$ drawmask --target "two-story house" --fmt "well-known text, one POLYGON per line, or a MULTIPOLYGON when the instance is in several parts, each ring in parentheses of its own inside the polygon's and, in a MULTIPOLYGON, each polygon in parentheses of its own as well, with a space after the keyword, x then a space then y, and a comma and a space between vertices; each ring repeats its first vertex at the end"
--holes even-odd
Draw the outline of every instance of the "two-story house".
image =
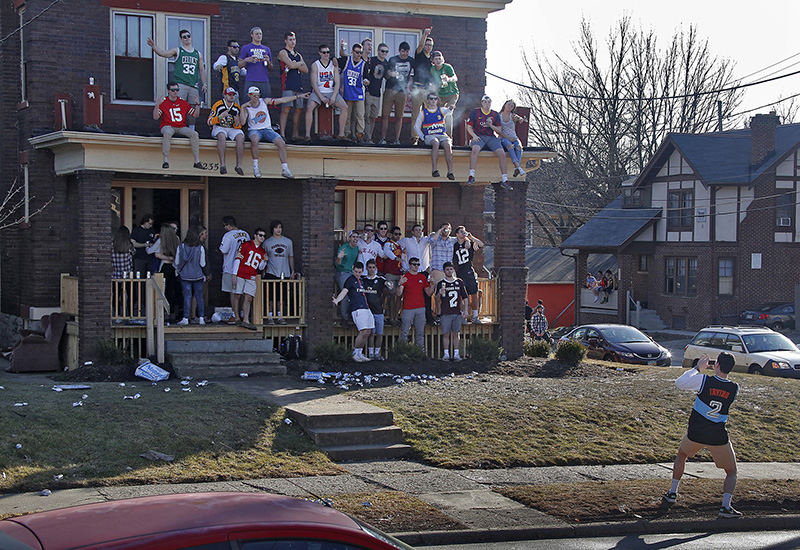
MULTIPOLYGON (((293 287, 280 290, 294 295, 292 328, 298 325, 311 345, 337 337, 332 323, 333 257, 336 243, 344 231, 383 220, 407 230, 418 222, 428 233, 444 221, 467 225, 477 236, 483 236, 483 192, 491 178, 497 178, 497 161, 489 152, 480 154, 477 185, 467 186, 469 150, 455 151, 456 182, 431 177, 429 148, 367 147, 317 144, 286 146, 295 180, 282 179, 275 147, 261 143, 261 179, 255 179, 246 146, 243 176, 219 173, 216 146, 205 123, 208 107, 222 96, 218 74, 210 67, 231 38, 247 45, 252 26, 261 26, 266 44, 277 57, 286 31, 296 32, 298 50, 309 64, 315 61, 319 44, 328 44, 334 52, 343 40, 351 44, 367 38, 388 44, 392 56, 404 40, 415 50, 425 28, 432 28, 436 43, 459 76, 460 99, 455 118, 463 122, 464 112, 477 106, 485 86, 486 16, 504 7, 508 0, 464 0, 444 3, 361 0, 344 3, 332 0, 87 0, 79 3, 42 0, 16 0, 0 4, 0 34, 5 37, 0 52, 4 84, 0 91, 0 171, 5 185, 15 179, 24 185, 25 212, 35 211, 45 200, 53 199, 43 212, 2 233, 2 312, 25 316, 31 307, 57 307, 64 294, 59 274, 70 274, 76 284, 70 293, 81 358, 90 356, 98 340, 135 338, 144 328, 125 322, 132 307, 144 316, 135 285, 112 287, 110 257, 113 232, 122 224, 132 229, 149 212, 159 221, 176 221, 182 230, 198 222, 208 227, 211 273, 220 274, 222 257, 215 252, 223 235, 222 217, 232 214, 248 232, 279 218, 294 245, 296 267, 303 279, 293 287), (202 170, 194 168, 187 139, 174 138, 169 169, 162 169, 160 128, 151 114, 172 75, 173 61, 156 55, 146 42, 150 37, 164 51, 177 46, 179 29, 190 30, 194 46, 205 59, 208 85, 198 123, 202 170), (102 132, 87 131, 86 125, 99 119, 102 132)), ((510 289, 500 293, 494 319, 499 335, 520 335, 525 278, 510 268, 524 265, 524 247, 512 237, 494 259, 510 289)), ((517 235, 524 219, 524 180, 511 191, 498 192, 496 234, 517 235)), ((210 302, 224 306, 217 275, 208 285, 210 302)), ((281 97, 277 61, 270 77, 272 96, 281 97)), ((528 150, 525 160, 552 158, 552 151, 528 150)), ((262 312, 275 285, 265 288, 258 301, 262 312)), ((263 337, 280 336, 281 327, 263 327, 263 337)), ((407 128, 411 124, 409 112, 400 115, 407 128)), ((229 166, 235 147, 229 142, 227 153, 229 166)))
POLYGON ((740 311, 763 302, 794 301, 795 286, 800 280, 796 267, 800 257, 800 206, 797 199, 800 134, 799 124, 782 125, 774 113, 753 116, 748 129, 700 134, 670 134, 633 184, 561 245, 576 256, 576 299, 579 322, 624 322, 635 300, 657 313, 668 327, 696 329, 711 323, 735 322, 740 311), (614 300, 598 304, 584 285, 587 273, 592 270, 591 254, 603 252, 617 255, 619 288, 614 300))

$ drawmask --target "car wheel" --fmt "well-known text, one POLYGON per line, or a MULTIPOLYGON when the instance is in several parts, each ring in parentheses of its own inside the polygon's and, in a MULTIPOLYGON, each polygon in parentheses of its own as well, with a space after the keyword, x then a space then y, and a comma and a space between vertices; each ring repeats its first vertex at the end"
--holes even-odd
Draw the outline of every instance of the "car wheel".
POLYGON ((748 369, 748 373, 758 375, 763 374, 763 371, 761 367, 757 364, 751 364, 748 369))
POLYGON ((783 329, 784 327, 783 323, 781 322, 776 322, 772 324, 771 327, 774 331, 779 331, 783 329))

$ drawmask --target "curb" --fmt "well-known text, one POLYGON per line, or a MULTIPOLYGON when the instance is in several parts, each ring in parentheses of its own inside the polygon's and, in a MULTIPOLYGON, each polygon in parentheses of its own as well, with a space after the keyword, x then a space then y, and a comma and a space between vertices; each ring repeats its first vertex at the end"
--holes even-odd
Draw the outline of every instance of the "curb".
POLYGON ((540 527, 418 532, 395 533, 393 536, 412 546, 426 546, 517 541, 525 540, 600 537, 633 534, 664 534, 701 532, 705 533, 782 530, 793 530, 800 529, 800 515, 780 515, 782 516, 748 517, 733 519, 687 520, 603 522, 554 527, 540 527))

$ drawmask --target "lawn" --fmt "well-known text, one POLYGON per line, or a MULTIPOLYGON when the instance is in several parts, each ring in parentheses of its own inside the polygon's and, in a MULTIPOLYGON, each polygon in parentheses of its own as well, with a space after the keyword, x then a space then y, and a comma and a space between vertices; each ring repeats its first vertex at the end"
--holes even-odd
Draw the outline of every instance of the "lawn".
MULTIPOLYGON (((536 372, 549 371, 540 364, 525 376, 526 369, 518 366, 513 370, 516 376, 487 373, 421 385, 417 384, 360 390, 356 394, 359 398, 392 410, 396 421, 419 459, 438 466, 456 468, 671 462, 680 439, 685 432, 694 394, 678 390, 672 382, 683 370, 668 368, 646 367, 621 370, 603 363, 583 365, 577 375, 561 377, 535 377, 536 372)), ((729 430, 739 459, 745 461, 800 461, 800 448, 796 444, 796 433, 800 432, 800 418, 796 413, 796 404, 800 399, 800 380, 771 378, 736 373, 731 377, 741 385, 740 395, 730 413, 729 430)))
POLYGON ((146 381, 129 383, 124 388, 115 383, 92 383, 89 390, 55 392, 48 386, 26 384, 5 380, 0 395, 0 492, 38 491, 45 487, 55 489, 71 487, 225 480, 339 474, 341 470, 313 445, 298 426, 285 424, 283 409, 248 395, 232 391, 216 384, 182 386, 178 381, 162 382, 155 386, 146 381), (138 456, 149 449, 175 456, 172 462, 153 462, 138 456), (73 403, 81 400, 82 393, 88 395, 81 406, 73 407, 73 403), (124 399, 138 393, 139 399, 124 399), (13 406, 26 401, 28 406, 13 406))

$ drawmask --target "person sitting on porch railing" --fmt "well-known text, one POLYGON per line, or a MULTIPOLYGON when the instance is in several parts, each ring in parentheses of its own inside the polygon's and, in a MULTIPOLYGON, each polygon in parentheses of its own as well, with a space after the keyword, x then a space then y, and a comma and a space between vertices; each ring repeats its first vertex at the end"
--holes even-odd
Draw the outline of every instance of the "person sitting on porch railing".
POLYGON ((585 285, 587 289, 591 290, 594 296, 594 302, 596 303, 599 299, 599 292, 600 288, 597 280, 591 273, 587 273, 585 285))
POLYGON ((242 305, 242 326, 251 330, 257 330, 257 326, 249 321, 251 305, 256 292, 256 275, 266 267, 266 252, 262 246, 266 238, 266 233, 264 229, 259 227, 254 232, 253 240, 243 243, 237 253, 234 266, 237 275, 232 282, 233 292, 238 295, 244 294, 244 301, 242 305))
POLYGON ((363 349, 368 343, 370 335, 375 326, 374 317, 369 307, 366 296, 366 290, 361 276, 363 272, 363 263, 356 261, 353 265, 351 276, 345 281, 344 286, 338 295, 333 296, 333 304, 338 305, 346 296, 350 295, 349 306, 350 313, 358 331, 359 331, 354 343, 353 360, 357 362, 367 362, 371 358, 363 355, 363 349))
POLYGON ((606 270, 604 277, 604 281, 603 290, 605 295, 601 303, 607 303, 613 291, 617 289, 617 282, 611 270, 606 270))

